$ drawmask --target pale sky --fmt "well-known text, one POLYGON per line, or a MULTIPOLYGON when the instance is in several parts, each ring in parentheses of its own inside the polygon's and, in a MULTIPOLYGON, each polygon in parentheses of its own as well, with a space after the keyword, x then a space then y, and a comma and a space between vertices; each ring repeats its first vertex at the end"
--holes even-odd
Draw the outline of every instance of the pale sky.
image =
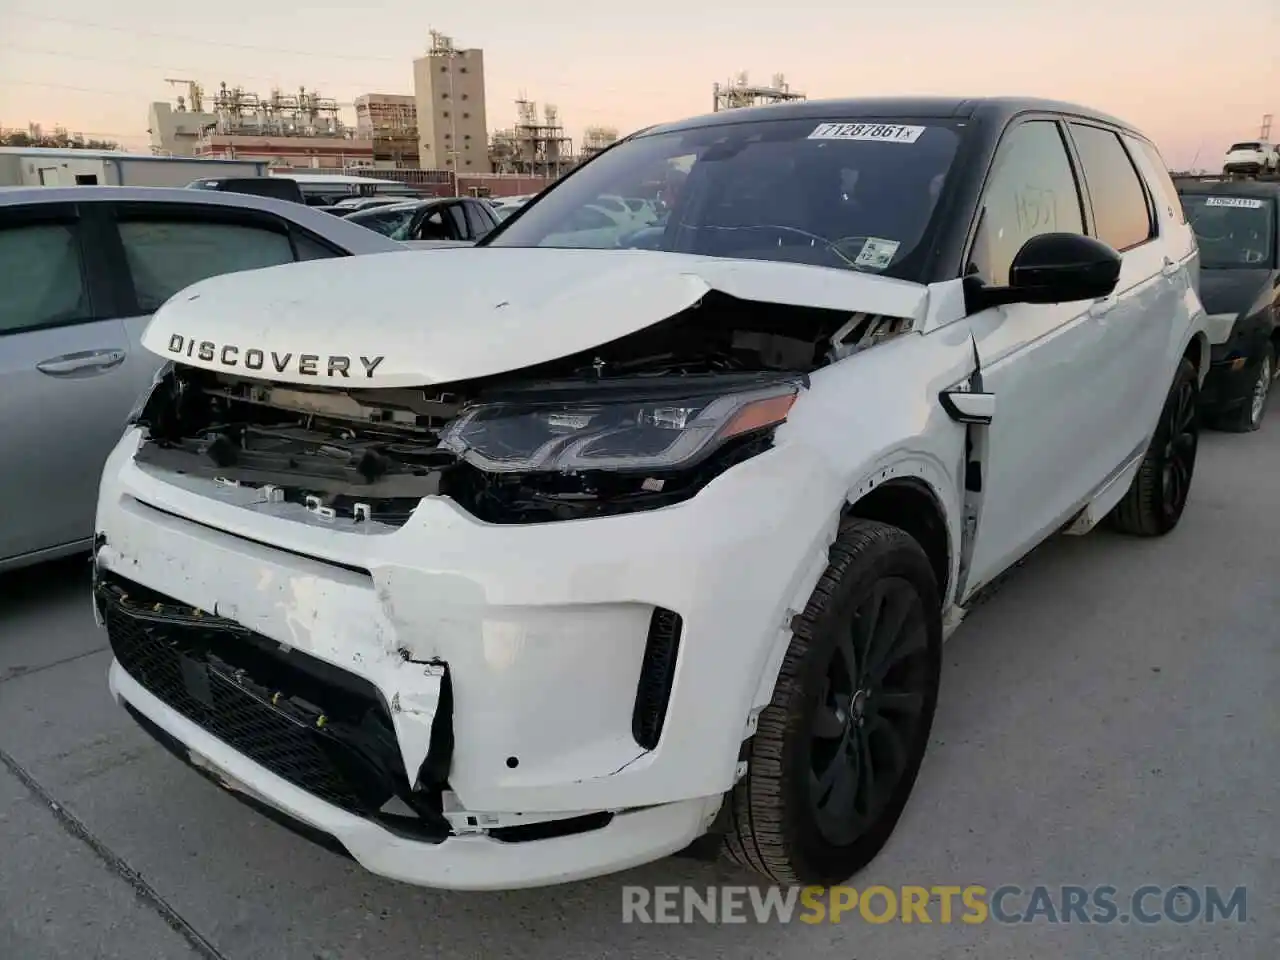
MULTIPOLYGON (((224 0, 196 5, 167 0, 63 1, 0 0, 0 127, 24 127, 31 121, 143 148, 148 104, 184 92, 165 83, 164 78, 197 79, 212 91, 222 81, 267 95, 274 84, 293 92, 301 85, 346 103, 364 92, 412 93, 411 60, 425 51, 431 27, 452 36, 458 46, 484 49, 489 128, 512 125, 517 96, 555 105, 576 143, 587 125, 609 125, 626 134, 644 125, 710 111, 713 85, 745 70, 760 84, 779 72, 811 98, 887 94, 1030 95, 1077 101, 1126 118, 1155 139, 1171 165, 1216 167, 1230 141, 1257 137, 1263 113, 1280 114, 1280 0, 968 0, 892 0, 888 2, 672 0, 547 5, 521 0, 488 0, 471 6, 392 0, 349 3, 317 0, 303 6, 264 0, 224 0)), ((1280 115, 1271 138, 1280 139, 1280 115)))

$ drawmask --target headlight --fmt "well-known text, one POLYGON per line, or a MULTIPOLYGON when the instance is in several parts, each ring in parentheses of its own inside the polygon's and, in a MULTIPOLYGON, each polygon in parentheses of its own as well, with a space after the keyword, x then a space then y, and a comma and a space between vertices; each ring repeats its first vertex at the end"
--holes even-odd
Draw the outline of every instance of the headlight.
POLYGON ((175 364, 171 361, 165 361, 156 372, 151 383, 136 400, 125 423, 126 430, 137 424, 156 389, 164 380, 172 374, 175 364))
POLYGON ((689 467, 732 439, 772 428, 785 421, 801 386, 795 380, 733 392, 692 393, 667 400, 608 399, 607 393, 587 401, 553 402, 500 402, 475 406, 450 423, 442 433, 440 446, 485 472, 671 471, 689 467))

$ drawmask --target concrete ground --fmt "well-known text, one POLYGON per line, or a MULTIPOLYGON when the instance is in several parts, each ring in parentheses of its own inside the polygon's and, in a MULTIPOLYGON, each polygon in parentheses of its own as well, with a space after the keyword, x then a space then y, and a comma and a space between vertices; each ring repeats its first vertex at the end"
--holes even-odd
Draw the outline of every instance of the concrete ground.
POLYGON ((971 616, 947 647, 942 703, 919 785, 894 839, 856 885, 1115 885, 1123 896, 1143 884, 1248 887, 1246 921, 1182 925, 987 924, 873 925, 855 917, 837 925, 623 925, 621 886, 747 882, 731 870, 676 858, 599 881, 507 894, 458 894, 417 889, 373 877, 249 811, 149 742, 107 695, 105 637, 92 625, 83 560, 0 578, 0 958, 7 960, 216 960, 370 960, 520 956, 526 960, 614 957, 799 958, 806 960, 1169 958, 1268 960, 1280 956, 1280 836, 1277 774, 1280 770, 1280 585, 1280 410, 1256 436, 1205 435, 1189 510, 1175 535, 1147 543, 1101 533, 1049 543, 971 616))

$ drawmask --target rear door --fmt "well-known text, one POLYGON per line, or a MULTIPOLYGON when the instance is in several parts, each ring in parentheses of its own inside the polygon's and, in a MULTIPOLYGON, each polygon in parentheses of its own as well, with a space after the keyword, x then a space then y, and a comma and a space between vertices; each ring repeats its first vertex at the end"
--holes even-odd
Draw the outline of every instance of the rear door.
POLYGON ((0 462, 0 561, 84 541, 92 536, 97 487, 105 459, 121 435, 137 391, 129 370, 134 348, 120 318, 107 265, 99 255, 103 247, 103 225, 92 204, 35 204, 25 207, 0 207, 0 462))
POLYGON ((1173 249, 1173 237, 1164 237, 1156 213, 1156 202, 1117 132, 1075 120, 1067 126, 1079 160, 1093 221, 1093 235, 1122 254, 1122 272, 1106 312, 1094 314, 1096 323, 1108 346, 1093 374, 1113 395, 1114 409, 1127 415, 1113 417, 1095 439, 1096 446, 1117 466, 1144 452, 1171 383, 1172 371, 1166 358, 1188 329, 1180 298, 1186 282, 1185 264, 1180 262, 1183 252, 1173 249))

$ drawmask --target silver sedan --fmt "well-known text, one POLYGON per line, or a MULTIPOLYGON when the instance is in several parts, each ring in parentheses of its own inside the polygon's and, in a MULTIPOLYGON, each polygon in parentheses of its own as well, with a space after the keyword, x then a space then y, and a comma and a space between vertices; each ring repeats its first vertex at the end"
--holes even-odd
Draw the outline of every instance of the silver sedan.
POLYGON ((300 261, 379 252, 405 252, 405 246, 377 233, 303 205, 250 195, 163 188, 78 186, 0 189, 0 444, 5 466, 0 472, 0 570, 19 567, 86 549, 92 534, 98 480, 107 455, 118 440, 137 397, 148 386, 162 361, 141 349, 139 339, 153 311, 178 291, 209 276, 300 261))

